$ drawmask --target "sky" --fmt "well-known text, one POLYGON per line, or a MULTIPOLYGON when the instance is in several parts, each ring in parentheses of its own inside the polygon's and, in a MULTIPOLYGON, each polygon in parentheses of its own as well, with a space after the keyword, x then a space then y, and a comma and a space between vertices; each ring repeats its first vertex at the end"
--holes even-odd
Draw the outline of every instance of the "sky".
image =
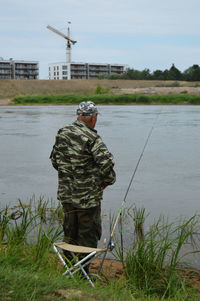
POLYGON ((200 64, 200 0, 194 0, 80 0, 36 0, 32 1, 22 0, 0 0, 0 57, 6 59, 39 61, 40 79, 48 79, 48 64, 50 63, 66 61, 66 43, 65 39, 47 29, 46 25, 50 25, 63 33, 67 33, 68 22, 71 21, 71 39, 78 41, 72 48, 72 62, 86 62, 127 64, 130 68, 141 70, 148 68, 152 72, 158 69, 162 70, 169 69, 173 63, 179 70, 183 71, 194 64, 200 64))

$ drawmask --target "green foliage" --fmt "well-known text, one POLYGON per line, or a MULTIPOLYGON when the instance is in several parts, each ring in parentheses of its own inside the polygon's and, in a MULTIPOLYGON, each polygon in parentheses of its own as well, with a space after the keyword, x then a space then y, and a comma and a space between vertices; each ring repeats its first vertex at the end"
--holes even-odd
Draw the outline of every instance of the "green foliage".
POLYGON ((176 68, 174 64, 173 63, 170 69, 169 68, 168 76, 168 80, 182 80, 182 75, 180 71, 176 68))
POLYGON ((43 225, 40 225, 38 230, 37 233, 36 241, 32 244, 31 245, 31 250, 34 262, 40 264, 42 260, 43 264, 44 264, 44 260, 48 261, 49 257, 49 251, 52 247, 53 243, 58 240, 61 239, 61 235, 63 232, 62 227, 60 226, 55 229, 55 225, 49 225, 47 229, 45 229, 44 230, 43 225))
POLYGON ((152 74, 148 68, 142 70, 142 71, 130 68, 122 74, 120 75, 117 74, 116 76, 112 74, 108 75, 103 75, 105 76, 100 77, 100 79, 113 79, 144 80, 174 80, 178 81, 182 80, 187 81, 200 81, 200 66, 196 64, 190 67, 183 72, 182 72, 172 64, 172 65, 169 69, 165 69, 164 71, 158 69, 153 71, 152 74))
POLYGON ((19 209, 15 212, 13 212, 10 216, 11 218, 14 222, 8 224, 8 225, 5 231, 6 240, 7 244, 14 245, 25 243, 29 234, 33 229, 35 226, 35 224, 37 216, 32 216, 31 214, 30 207, 24 206, 20 200, 19 199, 19 203, 20 211, 19 209))
POLYGON ((109 75, 109 79, 114 80, 121 79, 121 75, 117 73, 112 73, 109 75))
POLYGON ((145 220, 148 215, 148 214, 145 213, 145 209, 144 207, 140 208, 137 208, 135 205, 132 209, 132 207, 128 209, 127 214, 132 218, 134 225, 134 233, 137 241, 143 239, 144 235, 144 224, 145 220))
MULTIPOLYGON (((136 288, 143 291, 146 295, 156 294, 164 297, 172 297, 176 295, 176 292, 186 288, 186 284, 182 278, 181 278, 177 268, 186 264, 183 260, 185 256, 180 254, 184 246, 188 245, 192 246, 193 242, 193 236, 199 234, 197 230, 199 222, 198 216, 194 216, 188 220, 175 223, 167 224, 164 220, 160 219, 150 227, 150 229, 143 235, 141 239, 136 239, 132 246, 128 251, 126 259, 126 270, 129 286, 133 290, 136 288)), ((142 223, 143 221, 143 211, 141 211, 142 223)))
POLYGON ((98 79, 101 79, 99 80, 104 79, 109 79, 109 74, 107 73, 101 73, 98 75, 98 79))
POLYGON ((119 75, 114 73, 108 74, 101 74, 99 75, 99 79, 115 79, 136 80, 165 80, 186 81, 200 81, 200 66, 196 64, 188 68, 184 71, 182 72, 172 64, 172 66, 168 69, 163 70, 165 71, 159 70, 160 69, 155 70, 151 73, 149 69, 145 68, 144 70, 137 70, 133 68, 128 68, 124 73, 119 75))
POLYGON ((60 203, 54 208, 52 202, 50 208, 48 207, 49 201, 45 201, 41 196, 37 202, 34 197, 30 199, 29 204, 23 204, 19 198, 18 205, 13 208, 6 207, 0 211, 0 243, 5 244, 12 247, 15 245, 23 244, 23 245, 27 244, 31 240, 37 239, 37 244, 41 243, 40 247, 45 244, 47 249, 49 245, 48 242, 52 242, 56 240, 60 236, 61 232, 60 220, 62 219, 61 208, 60 203))
POLYGON ((199 81, 200 79, 200 66, 196 64, 192 66, 185 70, 183 74, 185 80, 190 81, 199 81))
MULTIPOLYGON (((192 104, 200 105, 200 96, 196 95, 188 95, 180 94, 172 95, 174 94, 166 95, 150 95, 134 94, 130 94, 110 95, 100 93, 102 94, 96 95, 85 96, 77 95, 71 95, 51 96, 41 97, 43 96, 27 97, 18 97, 14 99, 14 104, 24 104, 22 105, 29 104, 77 104, 83 101, 92 101, 98 104, 113 104, 117 105, 128 104, 155 104, 153 103, 160 104, 192 104)), ((173 86, 178 86, 178 82, 174 82, 173 86)))
POLYGON ((99 83, 96 87, 95 94, 99 95, 100 94, 108 94, 109 92, 109 88, 105 87, 102 87, 99 83))
POLYGON ((0 241, 3 241, 4 240, 4 236, 10 221, 10 217, 8 211, 8 206, 5 207, 7 208, 0 210, 0 241))
MULTIPOLYGON (((32 198, 29 203, 25 205, 19 199, 19 204, 13 208, 6 207, 0 211, 0 222, 5 231, 5 235, 0 241, 0 281, 1 285, 0 296, 0 300, 31 300, 35 301, 48 300, 59 300, 62 298, 56 293, 58 289, 65 289, 68 291, 72 288, 81 292, 81 300, 137 300, 141 301, 145 300, 154 301, 163 299, 180 301, 187 300, 198 300, 198 296, 180 275, 177 268, 183 263, 182 246, 192 244, 199 234, 199 216, 194 216, 188 220, 184 220, 169 224, 161 218, 139 237, 127 251, 125 270, 127 276, 126 280, 121 277, 115 281, 111 281, 107 278, 107 284, 97 282, 95 289, 91 288, 88 283, 78 278, 68 279, 62 276, 63 269, 58 263, 56 258, 51 251, 53 242, 59 239, 62 231, 60 225, 56 223, 57 214, 60 210, 59 206, 54 206, 52 202, 49 209, 49 202, 44 200, 42 197, 38 201, 32 198), (15 243, 13 239, 9 239, 8 232, 14 233, 18 243, 15 243), (30 229, 35 230, 30 232, 30 229)), ((138 209, 135 207, 129 210, 129 215, 134 222, 134 226, 139 229, 143 228, 146 216, 144 208, 138 209)), ((115 247, 118 258, 123 259, 121 246, 118 242, 115 247)), ((115 217, 110 215, 111 230, 113 227, 115 217)), ((125 223, 125 212, 123 209, 122 214, 122 223, 125 223)), ((79 300, 74 295, 70 300, 79 300)))

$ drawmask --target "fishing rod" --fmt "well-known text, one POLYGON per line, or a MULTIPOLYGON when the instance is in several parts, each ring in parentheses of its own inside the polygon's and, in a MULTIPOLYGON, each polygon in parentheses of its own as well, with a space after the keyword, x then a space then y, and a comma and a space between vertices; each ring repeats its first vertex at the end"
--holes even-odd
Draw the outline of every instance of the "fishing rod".
MULTIPOLYGON (((147 145, 157 121, 162 109, 162 106, 161 108, 155 119, 155 120, 150 130, 143 148, 136 165, 130 181, 127 189, 123 200, 114 224, 106 249, 106 250, 102 259, 100 266, 98 270, 98 272, 99 274, 101 270, 106 256, 109 249, 112 251, 114 247, 114 242, 113 244, 112 239, 114 235, 115 229, 117 225, 120 218, 122 218, 122 215, 123 211, 127 196, 131 186, 136 173, 139 165, 142 158, 147 145)), ((122 229, 122 223, 120 223, 121 225, 121 241, 122 243, 122 238, 123 234, 122 229)), ((120 244, 122 244, 122 257, 123 255, 123 243, 120 244)))

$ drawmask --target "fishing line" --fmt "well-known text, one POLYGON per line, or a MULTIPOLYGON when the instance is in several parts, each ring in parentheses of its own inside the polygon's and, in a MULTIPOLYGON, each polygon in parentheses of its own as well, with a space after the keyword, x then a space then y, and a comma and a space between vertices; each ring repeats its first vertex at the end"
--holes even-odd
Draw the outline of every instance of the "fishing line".
MULTIPOLYGON (((150 130, 143 148, 133 173, 127 189, 118 214, 115 221, 112 232, 111 233, 107 246, 106 250, 102 259, 101 264, 98 270, 98 274, 100 272, 104 262, 105 258, 107 254, 108 249, 112 250, 114 248, 114 244, 112 242, 112 238, 114 234, 116 226, 117 226, 119 218, 123 219, 122 218, 122 214, 124 207, 125 202, 129 191, 136 173, 139 165, 142 158, 147 145, 152 133, 154 128, 156 124, 162 109, 162 106, 159 112, 158 112, 154 122, 150 130)), ((121 230, 121 239, 122 255, 123 257, 123 236, 122 225, 122 221, 120 222, 121 230)))

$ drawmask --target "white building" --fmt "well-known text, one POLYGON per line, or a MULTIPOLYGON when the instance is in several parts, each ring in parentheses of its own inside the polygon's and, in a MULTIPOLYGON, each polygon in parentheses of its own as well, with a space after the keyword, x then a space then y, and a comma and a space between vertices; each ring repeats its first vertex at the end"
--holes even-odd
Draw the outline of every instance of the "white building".
POLYGON ((38 79, 39 75, 39 62, 34 61, 14 60, 13 59, 5 60, 2 58, 0 58, 0 79, 38 79))
POLYGON ((113 73, 120 74, 122 74, 127 70, 128 66, 126 65, 114 64, 92 63, 74 63, 76 62, 68 63, 64 62, 60 62, 58 63, 50 63, 49 66, 49 79, 52 80, 57 80, 84 79, 97 79, 100 74, 107 74, 109 75, 113 73))

